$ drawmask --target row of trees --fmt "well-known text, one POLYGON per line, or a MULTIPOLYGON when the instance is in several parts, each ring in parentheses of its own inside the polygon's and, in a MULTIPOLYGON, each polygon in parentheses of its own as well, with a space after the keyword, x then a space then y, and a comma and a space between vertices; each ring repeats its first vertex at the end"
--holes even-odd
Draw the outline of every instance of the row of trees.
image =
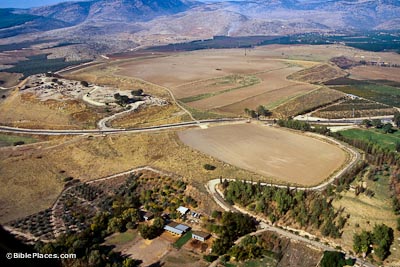
POLYGON ((260 183, 256 184, 239 181, 234 181, 222 184, 227 185, 224 192, 226 200, 232 204, 237 203, 253 211, 267 215, 271 221, 273 223, 279 220, 294 220, 299 226, 304 228, 310 226, 321 230, 322 235, 337 238, 341 236, 340 230, 344 227, 346 220, 340 213, 335 211, 331 203, 332 199, 328 198, 326 192, 322 194, 317 192, 311 192, 299 190, 291 190, 288 188, 280 188, 265 186, 261 186, 260 183))
POLYGON ((219 238, 214 241, 212 248, 212 253, 218 255, 222 255, 226 253, 231 249, 235 242, 238 238, 247 234, 255 231, 257 223, 254 218, 246 214, 228 212, 224 212, 219 220, 219 224, 213 225, 214 232, 218 234, 219 238))

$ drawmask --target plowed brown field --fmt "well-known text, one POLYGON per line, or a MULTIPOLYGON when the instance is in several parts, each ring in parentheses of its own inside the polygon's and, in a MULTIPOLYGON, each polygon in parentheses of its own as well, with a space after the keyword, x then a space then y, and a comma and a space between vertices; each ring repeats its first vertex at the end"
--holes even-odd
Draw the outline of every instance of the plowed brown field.
POLYGON ((207 129, 192 129, 178 133, 181 141, 193 148, 227 163, 258 173, 267 177, 273 177, 289 183, 306 185, 309 186, 319 184, 342 166, 346 159, 346 153, 341 149, 336 146, 320 140, 289 131, 271 127, 251 124, 239 124, 235 125, 230 125, 211 127, 207 129))

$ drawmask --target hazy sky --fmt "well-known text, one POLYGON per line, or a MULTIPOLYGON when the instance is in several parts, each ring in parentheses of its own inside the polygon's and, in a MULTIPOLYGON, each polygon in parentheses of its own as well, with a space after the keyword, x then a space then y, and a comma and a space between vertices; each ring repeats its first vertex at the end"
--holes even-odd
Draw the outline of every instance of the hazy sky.
POLYGON ((62 0, 0 0, 0 8, 6 8, 10 7, 17 8, 24 8, 40 6, 55 4, 61 2, 66 2, 62 0))
MULTIPOLYGON (((65 2, 69 0, 0 0, 0 8, 7 8, 11 7, 16 8, 24 8, 41 6, 55 4, 61 2, 65 2)), ((222 1, 220 0, 202 0, 205 1, 211 1, 209 2, 222 1)), ((82 0, 81 0, 79 1, 84 1, 82 0)))

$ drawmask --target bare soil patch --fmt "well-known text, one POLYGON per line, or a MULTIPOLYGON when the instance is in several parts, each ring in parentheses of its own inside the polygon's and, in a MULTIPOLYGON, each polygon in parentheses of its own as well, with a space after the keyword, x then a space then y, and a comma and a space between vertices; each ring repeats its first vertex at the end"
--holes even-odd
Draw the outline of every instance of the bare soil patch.
POLYGON ((142 265, 147 266, 154 263, 159 261, 171 248, 170 246, 170 242, 166 240, 161 237, 151 240, 147 240, 140 237, 138 237, 132 245, 125 249, 120 252, 126 255, 130 255, 133 259, 137 259, 142 260, 142 265))
POLYGON ((136 77, 164 86, 173 88, 183 84, 201 80, 226 76, 233 73, 238 74, 249 74, 261 71, 265 71, 278 68, 285 65, 282 62, 265 60, 266 58, 259 54, 255 55, 251 54, 244 56, 244 50, 238 49, 227 50, 223 49, 221 50, 207 50, 188 52, 172 55, 167 57, 137 60, 133 62, 125 63, 120 65, 120 70, 116 74, 132 77, 136 77))
POLYGON ((236 125, 230 125, 211 127, 207 129, 196 129, 180 132, 179 136, 182 141, 193 148, 228 163, 260 174, 269 177, 274 177, 288 183, 300 184, 309 186, 318 184, 327 178, 341 166, 346 159, 346 153, 339 148, 331 144, 310 137, 284 130, 270 127, 250 124, 238 124, 236 125))
POLYGON ((229 105, 216 109, 217 111, 236 114, 241 114, 245 108, 249 108, 254 109, 259 105, 263 105, 269 108, 273 108, 274 106, 300 95, 302 95, 313 90, 315 86, 308 84, 295 84, 291 85, 266 92, 259 95, 253 96, 233 104, 229 105))

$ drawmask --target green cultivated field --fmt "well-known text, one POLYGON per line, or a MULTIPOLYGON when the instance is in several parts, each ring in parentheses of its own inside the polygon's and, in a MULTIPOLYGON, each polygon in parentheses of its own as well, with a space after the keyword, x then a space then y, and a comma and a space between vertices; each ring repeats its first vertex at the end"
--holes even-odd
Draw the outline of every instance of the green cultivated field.
POLYGON ((192 235, 192 231, 190 231, 188 232, 179 238, 173 245, 174 247, 179 249, 184 245, 191 239, 192 235))
POLYGON ((132 241, 136 238, 137 234, 137 230, 127 230, 126 232, 122 233, 118 233, 109 238, 106 242, 107 244, 118 245, 122 245, 132 241))
POLYGON ((390 106, 400 107, 400 90, 399 88, 381 84, 363 83, 358 84, 342 86, 333 86, 332 88, 343 92, 348 94, 352 94, 364 98, 374 101, 389 105, 390 106))
POLYGON ((389 150, 395 151, 395 148, 396 142, 400 142, 400 131, 397 131, 393 133, 390 133, 386 134, 381 131, 374 129, 365 130, 359 129, 351 129, 349 130, 341 131, 340 133, 345 137, 353 139, 366 141, 375 143, 384 148, 391 149, 389 150))
POLYGON ((18 142, 23 142, 26 144, 33 143, 37 142, 37 140, 33 138, 29 137, 16 136, 3 134, 0 134, 0 147, 12 146, 16 144, 18 142))

